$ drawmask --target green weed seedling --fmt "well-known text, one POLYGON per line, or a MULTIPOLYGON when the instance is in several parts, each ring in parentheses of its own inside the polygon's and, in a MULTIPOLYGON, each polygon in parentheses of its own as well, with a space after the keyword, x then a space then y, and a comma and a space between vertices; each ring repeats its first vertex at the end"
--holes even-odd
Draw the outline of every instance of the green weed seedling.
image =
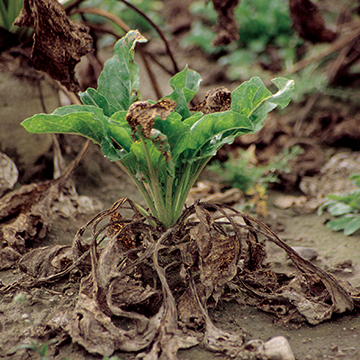
POLYGON ((332 230, 337 231, 343 230, 345 235, 350 235, 354 233, 360 229, 360 176, 359 174, 353 175, 349 178, 354 180, 355 185, 359 188, 347 194, 341 195, 332 194, 327 196, 328 201, 325 202, 318 210, 318 214, 321 215, 325 209, 332 215, 338 218, 328 221, 326 224, 327 227, 332 230))
POLYGON ((181 215, 187 197, 198 176, 208 162, 224 144, 230 144, 240 135, 257 131, 263 126, 263 122, 269 112, 277 107, 284 108, 290 102, 294 88, 294 81, 283 78, 277 78, 272 81, 278 89, 275 94, 271 93, 257 76, 243 83, 231 93, 231 107, 227 111, 204 114, 200 112, 191 112, 187 105, 198 91, 201 80, 200 75, 187 67, 169 80, 173 92, 157 102, 151 101, 140 101, 139 86, 139 68, 133 59, 135 43, 147 41, 138 31, 131 31, 116 43, 113 57, 106 62, 99 78, 97 89, 90 88, 79 94, 84 105, 72 105, 59 108, 51 114, 38 114, 25 120, 22 124, 31 133, 65 133, 85 136, 100 146, 103 153, 109 160, 119 162, 142 194, 152 215, 160 221, 166 228, 172 226, 181 215))
POLYGON ((255 208, 257 215, 267 216, 266 204, 267 202, 267 190, 268 184, 278 182, 278 172, 290 172, 288 162, 303 151, 298 145, 281 151, 272 161, 264 165, 254 165, 251 161, 253 155, 251 150, 239 150, 235 157, 231 152, 227 162, 214 161, 208 165, 207 169, 216 172, 220 177, 220 181, 227 186, 238 188, 246 195, 251 197, 250 201, 245 205, 251 208, 255 208))

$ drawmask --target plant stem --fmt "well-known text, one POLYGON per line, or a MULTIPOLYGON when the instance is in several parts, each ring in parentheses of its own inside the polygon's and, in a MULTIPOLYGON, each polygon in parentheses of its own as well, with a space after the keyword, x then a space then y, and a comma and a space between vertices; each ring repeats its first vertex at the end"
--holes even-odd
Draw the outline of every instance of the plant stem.
POLYGON ((137 131, 138 134, 143 147, 146 159, 150 177, 149 180, 149 187, 150 187, 156 212, 156 216, 158 220, 162 222, 165 227, 169 226, 168 216, 165 206, 164 200, 158 175, 159 174, 154 168, 148 149, 145 138, 141 131, 137 131))
POLYGON ((117 163, 121 169, 125 171, 134 183, 140 192, 154 217, 157 217, 157 212, 152 199, 144 185, 143 182, 139 181, 127 168, 121 161, 118 161, 117 163))

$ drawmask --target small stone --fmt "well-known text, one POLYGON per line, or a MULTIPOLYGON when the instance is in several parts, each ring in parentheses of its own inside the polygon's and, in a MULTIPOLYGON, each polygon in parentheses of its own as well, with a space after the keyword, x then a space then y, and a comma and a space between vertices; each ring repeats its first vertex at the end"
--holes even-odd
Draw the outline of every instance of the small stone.
POLYGON ((295 360, 295 358, 292 351, 289 343, 287 339, 283 336, 278 336, 269 340, 265 343, 264 350, 264 354, 267 359, 272 360, 295 360))
POLYGON ((309 261, 317 260, 318 254, 317 250, 314 249, 309 247, 292 247, 301 257, 309 261))

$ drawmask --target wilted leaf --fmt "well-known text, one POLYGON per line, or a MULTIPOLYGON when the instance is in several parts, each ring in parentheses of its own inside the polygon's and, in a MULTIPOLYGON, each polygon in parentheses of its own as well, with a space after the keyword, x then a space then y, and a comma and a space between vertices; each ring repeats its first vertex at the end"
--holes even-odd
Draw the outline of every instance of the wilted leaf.
POLYGON ((161 118, 161 120, 166 120, 169 115, 173 112, 176 106, 176 102, 166 98, 163 99, 154 104, 145 101, 137 102, 133 103, 130 107, 126 116, 126 119, 130 126, 134 134, 138 129, 142 132, 145 138, 150 138, 150 133, 152 129, 155 119, 157 116, 161 118))
POLYGON ((227 88, 223 87, 218 87, 220 88, 215 88, 206 92, 204 100, 199 104, 191 109, 191 111, 200 111, 204 114, 208 114, 217 112, 221 112, 230 110, 231 104, 231 92, 227 88))
POLYGON ((303 38, 312 42, 312 43, 327 42, 332 42, 338 36, 335 32, 331 30, 326 28, 324 19, 321 14, 317 5, 309 0, 290 0, 290 12, 293 23, 293 27, 298 34, 303 38))
POLYGON ((23 9, 13 25, 21 26, 25 26, 34 28, 34 44, 31 58, 34 68, 46 72, 53 78, 60 81, 65 87, 71 91, 78 91, 79 84, 75 78, 74 67, 79 62, 81 57, 91 51, 92 39, 88 32, 88 28, 82 24, 78 24, 70 20, 61 4, 56 0, 24 0, 23 9))
POLYGON ((213 41, 213 45, 216 46, 225 45, 231 43, 239 38, 238 26, 235 20, 234 15, 234 11, 236 7, 240 0, 212 0, 214 5, 214 9, 218 12, 218 16, 217 23, 215 29, 217 35, 213 41))

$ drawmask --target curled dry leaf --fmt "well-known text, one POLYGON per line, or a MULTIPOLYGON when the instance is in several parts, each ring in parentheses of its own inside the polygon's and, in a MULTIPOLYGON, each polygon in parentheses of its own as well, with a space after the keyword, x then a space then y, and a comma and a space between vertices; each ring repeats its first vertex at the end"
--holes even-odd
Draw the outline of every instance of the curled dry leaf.
POLYGON ((204 100, 196 106, 190 109, 192 111, 200 111, 204 114, 208 114, 217 112, 221 112, 230 110, 231 102, 231 92, 226 88, 224 86, 212 89, 206 92, 204 100))
POLYGON ((312 42, 313 43, 326 42, 330 42, 334 41, 337 36, 335 32, 331 30, 326 28, 324 20, 318 8, 318 6, 309 0, 290 0, 290 12, 293 23, 293 27, 298 34, 303 38, 312 42))
POLYGON ((212 0, 214 5, 214 9, 217 11, 218 15, 217 23, 215 29, 217 35, 213 41, 213 45, 216 46, 225 45, 231 43, 239 38, 238 30, 238 26, 235 20, 234 15, 234 11, 236 7, 240 0, 212 0))
POLYGON ((69 90, 75 92, 79 90, 79 85, 75 77, 74 67, 79 62, 81 57, 91 51, 92 37, 88 34, 89 30, 86 26, 74 22, 70 20, 61 4, 56 0, 24 0, 23 9, 14 24, 18 26, 26 26, 34 29, 34 41, 32 53, 32 63, 35 69, 46 72, 53 78, 59 81, 69 90))
POLYGON ((0 152, 0 197, 5 193, 13 188, 18 179, 18 170, 16 167, 15 163, 5 154, 0 152))
POLYGON ((134 103, 130 106, 127 114, 126 119, 130 126, 134 134, 139 126, 145 138, 150 138, 151 132, 156 116, 159 116, 162 120, 166 120, 169 115, 175 110, 176 106, 176 102, 172 100, 166 98, 161 100, 154 104, 152 104, 146 101, 138 101, 134 103))

